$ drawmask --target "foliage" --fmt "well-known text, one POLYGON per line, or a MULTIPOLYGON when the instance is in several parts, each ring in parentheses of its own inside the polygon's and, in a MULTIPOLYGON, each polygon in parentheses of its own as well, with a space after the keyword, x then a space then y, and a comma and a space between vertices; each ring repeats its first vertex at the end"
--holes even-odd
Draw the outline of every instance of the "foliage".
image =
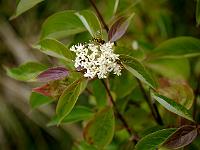
MULTIPOLYGON (((55 115, 49 122, 48 126, 53 126, 78 122, 82 122, 81 126, 83 130, 83 140, 79 140, 73 145, 73 149, 104 149, 108 150, 123 149, 150 150, 163 149, 167 148, 171 149, 175 149, 192 146, 200 131, 200 126, 197 117, 200 113, 197 109, 200 91, 199 68, 195 66, 200 54, 200 40, 194 36, 179 36, 178 34, 173 37, 167 36, 169 30, 173 27, 169 22, 167 11, 164 13, 161 11, 158 17, 155 11, 150 12, 151 17, 144 19, 144 22, 152 17, 158 19, 158 25, 161 31, 167 38, 163 39, 157 39, 152 43, 152 33, 155 28, 153 23, 146 27, 142 27, 145 31, 144 35, 136 37, 137 41, 127 37, 138 33, 136 28, 142 21, 142 17, 146 17, 145 15, 141 17, 141 7, 145 6, 142 1, 137 1, 138 5, 133 4, 129 6, 129 2, 125 0, 117 1, 111 0, 112 10, 108 8, 107 12, 112 11, 111 16, 109 20, 104 18, 109 18, 109 13, 104 13, 98 10, 98 6, 93 0, 89 0, 89 4, 93 7, 95 11, 91 9, 83 10, 66 10, 54 13, 45 20, 41 28, 41 34, 38 42, 33 47, 51 58, 59 60, 59 63, 50 67, 34 62, 30 62, 23 64, 18 67, 9 69, 6 67, 7 75, 17 80, 30 82, 46 83, 33 89, 30 98, 30 103, 31 107, 36 109, 45 104, 56 105, 55 115), (77 59, 70 48, 76 42, 84 43, 89 36, 89 43, 94 43, 97 45, 101 45, 105 43, 114 43, 113 53, 119 54, 119 58, 116 63, 120 65, 122 75, 118 77, 114 74, 109 74, 108 78, 104 79, 92 78, 84 78, 85 68, 75 67, 73 62, 77 59), (144 128, 149 131, 147 135, 142 134, 144 128), (85 97, 86 102, 82 102, 81 96, 85 97), (151 132, 150 127, 155 129, 151 132), (171 81, 175 79, 175 84, 171 81), (161 126, 161 130, 156 125, 161 126)), ((26 11, 42 1, 27 1, 19 0, 17 4, 16 12, 12 19, 17 17, 26 11)), ((197 0, 196 9, 196 19, 198 26, 200 22, 200 8, 199 0, 197 0)))

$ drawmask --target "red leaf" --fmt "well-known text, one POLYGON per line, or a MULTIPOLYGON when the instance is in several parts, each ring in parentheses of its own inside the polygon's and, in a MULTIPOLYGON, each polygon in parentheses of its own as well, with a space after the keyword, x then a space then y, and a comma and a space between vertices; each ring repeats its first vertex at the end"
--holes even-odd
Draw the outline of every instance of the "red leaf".
POLYGON ((185 125, 185 126, 180 127, 175 133, 171 135, 171 136, 164 144, 165 147, 172 149, 178 149, 184 147, 188 145, 192 142, 194 141, 198 134, 198 132, 196 126, 189 125, 185 125))
POLYGON ((43 82, 47 82, 55 80, 58 80, 63 78, 69 75, 69 72, 66 68, 62 67, 56 67, 54 68, 50 68, 45 71, 41 73, 37 76, 38 81, 43 82))
POLYGON ((131 16, 127 18, 123 17, 119 18, 111 27, 108 33, 108 40, 112 42, 116 41, 122 37, 125 33, 129 25, 130 21, 133 16, 133 13, 131 16))
POLYGON ((51 96, 50 87, 50 85, 48 84, 44 84, 46 85, 43 85, 39 87, 33 88, 32 91, 38 93, 39 93, 45 96, 51 96))

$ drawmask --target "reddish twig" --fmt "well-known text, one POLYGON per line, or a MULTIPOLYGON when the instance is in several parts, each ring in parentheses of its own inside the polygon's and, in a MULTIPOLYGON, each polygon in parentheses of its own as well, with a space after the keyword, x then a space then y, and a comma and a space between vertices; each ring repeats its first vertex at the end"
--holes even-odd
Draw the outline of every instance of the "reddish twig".
POLYGON ((194 92, 194 97, 193 110, 193 118, 195 121, 197 109, 197 100, 200 90, 200 76, 198 76, 197 79, 197 86, 194 92))
POLYGON ((118 109, 114 100, 108 87, 108 86, 104 80, 101 80, 104 86, 109 97, 110 102, 111 102, 115 110, 117 116, 123 124, 125 128, 129 134, 131 136, 132 136, 132 132, 134 132, 133 135, 134 133, 133 140, 136 144, 139 138, 136 132, 132 130, 131 129, 123 116, 118 109))
POLYGON ((94 1, 93 0, 89 0, 91 4, 95 10, 97 14, 99 19, 100 19, 101 22, 104 27, 104 28, 108 33, 109 29, 103 18, 103 17, 96 6, 94 1))

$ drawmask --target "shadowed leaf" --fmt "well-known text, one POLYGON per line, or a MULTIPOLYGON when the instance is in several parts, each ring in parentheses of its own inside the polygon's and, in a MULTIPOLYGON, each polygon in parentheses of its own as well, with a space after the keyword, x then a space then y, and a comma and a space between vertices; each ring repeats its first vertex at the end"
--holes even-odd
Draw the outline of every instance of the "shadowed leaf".
POLYGON ((33 109, 43 105, 49 104, 49 103, 53 102, 53 98, 52 100, 50 97, 42 95, 38 93, 32 92, 31 96, 30 97, 30 104, 33 109))
POLYGON ((98 112, 97 113, 92 120, 88 123, 84 129, 84 137, 86 141, 90 144, 94 145, 101 149, 110 143, 113 137, 114 133, 114 115, 113 111, 111 107, 107 107, 98 112))
POLYGON ((158 90, 160 94, 170 98, 171 99, 172 99, 179 103, 188 109, 190 109, 191 108, 193 103, 194 97, 193 91, 189 84, 186 81, 182 80, 172 80, 165 78, 161 78, 160 80, 159 78, 160 88, 159 86, 158 90))
POLYGON ((191 70, 190 69, 190 64, 188 59, 187 58, 175 59, 165 59, 161 58, 163 59, 156 59, 145 62, 145 66, 146 66, 152 70, 153 72, 157 73, 162 76, 165 77, 172 79, 188 79, 190 75, 191 70))
POLYGON ((107 94, 105 88, 100 80, 96 80, 92 81, 92 93, 96 100, 97 105, 100 109, 100 107, 105 107, 107 103, 107 94))
MULTIPOLYGON (((93 113, 92 110, 86 107, 82 106, 77 106, 75 107, 74 107, 70 113, 63 119, 61 123, 72 123, 84 120, 86 120, 92 117, 93 113)), ((53 126, 58 124, 59 123, 59 119, 56 115, 51 121, 51 122, 48 123, 48 126, 53 126)))
POLYGON ((45 0, 19 0, 17 4, 17 8, 15 14, 9 19, 13 19, 17 17, 23 13, 36 5, 41 2, 45 0))
POLYGON ((196 7, 196 20, 198 26, 200 23, 200 0, 197 0, 196 7))
POLYGON ((186 146, 192 142, 193 141, 194 141, 198 134, 198 132, 196 126, 188 125, 187 125, 180 127, 176 132, 175 130, 175 134, 174 132, 170 137, 163 145, 168 148, 173 149, 178 149, 186 146))
POLYGON ((48 82, 50 81, 62 79, 69 75, 69 72, 66 68, 62 67, 56 67, 54 68, 50 68, 41 73, 37 76, 37 80, 41 82, 48 82))
POLYGON ((134 15, 135 14, 131 14, 128 18, 124 17, 119 18, 111 27, 108 33, 108 40, 112 42, 116 41, 122 37, 125 33, 129 25, 131 20, 134 15))
POLYGON ((152 54, 153 58, 155 57, 156 58, 179 58, 190 57, 199 56, 200 54, 200 40, 196 38, 192 37, 176 37, 163 42, 159 46, 155 48, 152 54))

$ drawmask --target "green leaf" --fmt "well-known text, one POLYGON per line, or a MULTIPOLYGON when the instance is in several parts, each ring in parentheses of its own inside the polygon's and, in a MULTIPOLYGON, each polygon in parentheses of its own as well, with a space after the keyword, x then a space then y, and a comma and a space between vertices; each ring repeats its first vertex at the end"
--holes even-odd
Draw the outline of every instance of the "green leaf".
MULTIPOLYGON (((63 119, 61 123, 72 123, 84 120, 86 120, 92 117, 93 115, 93 114, 92 110, 86 107, 82 106, 78 106, 74 107, 70 113, 63 119)), ((59 117, 55 116, 51 121, 51 122, 48 123, 48 126, 53 126, 58 124, 59 122, 59 117)))
POLYGON ((171 79, 188 79, 190 75, 191 70, 190 69, 190 64, 188 59, 187 58, 183 58, 181 59, 157 59, 151 60, 147 62, 145 62, 145 66, 146 66, 152 70, 156 73, 158 73, 158 74, 171 79))
POLYGON ((142 138, 137 144, 135 148, 135 150, 155 150, 161 146, 170 136, 171 135, 177 130, 173 128, 169 128, 171 129, 163 129, 152 133, 142 138))
POLYGON ((58 117, 58 124, 60 124, 65 117, 69 114, 75 105, 76 102, 80 94, 83 89, 83 84, 85 87, 85 84, 83 80, 84 79, 80 79, 75 81, 66 88, 60 97, 56 108, 56 113, 58 117))
POLYGON ((42 52, 46 54, 54 57, 63 59, 69 62, 71 62, 74 58, 73 53, 62 43, 54 39, 50 39, 48 38, 43 40, 42 40, 35 46, 34 47, 34 48, 38 49, 42 52))
POLYGON ((148 71, 146 69, 139 61, 132 57, 125 55, 120 55, 120 59, 124 67, 129 71, 136 77, 140 80, 148 85, 153 88, 156 88, 156 84, 152 77, 148 71))
POLYGON ((196 9, 196 20, 198 26, 200 23, 200 1, 198 0, 197 0, 196 9))
POLYGON ((188 81, 180 80, 173 80, 162 78, 158 81, 160 82, 160 87, 156 90, 158 90, 159 94, 163 95, 169 98, 174 100, 188 109, 190 109, 192 107, 194 99, 194 95, 193 90, 187 82, 188 81))
POLYGON ((114 115, 113 111, 111 107, 106 107, 97 113, 94 117, 86 126, 84 130, 84 137, 88 143, 96 146, 100 149, 108 145, 112 140, 114 133, 114 115))
POLYGON ((168 40, 162 43, 156 48, 154 50, 152 53, 152 57, 155 58, 177 58, 192 57, 200 55, 200 40, 196 38, 190 37, 177 37, 168 40))
POLYGON ((194 120, 192 118, 190 111, 180 104, 175 102, 175 101, 170 99, 166 97, 156 93, 152 93, 152 97, 157 101, 164 107, 168 110, 182 117, 194 122, 194 120))
POLYGON ((79 18, 82 22, 85 27, 89 32, 92 36, 92 37, 96 38, 94 37, 98 37, 100 36, 101 38, 102 32, 101 25, 97 17, 93 12, 88 10, 86 10, 79 12, 75 13, 79 18))
POLYGON ((85 28, 79 18, 75 15, 75 11, 71 10, 66 10, 68 11, 64 11, 56 13, 46 19, 47 20, 43 23, 42 28, 41 35, 41 39, 43 39, 48 37, 57 38, 55 39, 62 38, 63 38, 67 36, 72 35, 85 31, 85 28))
POLYGON ((39 3, 45 0, 20 0, 17 4, 17 8, 15 14, 9 19, 13 19, 17 17, 26 11, 30 9, 39 3))
POLYGON ((98 150, 98 149, 91 145, 89 145, 86 141, 82 141, 79 143, 80 142, 75 142, 73 148, 72 146, 72 150, 98 150))
POLYGON ((107 102, 107 94, 105 88, 100 80, 96 80, 92 81, 92 92, 96 100, 97 104, 98 107, 102 107, 106 106, 107 102))
POLYGON ((48 104, 52 102, 54 102, 52 101, 54 100, 49 97, 42 95, 38 93, 32 92, 30 98, 30 104, 33 109, 35 108, 39 108, 37 107, 48 104))
POLYGON ((13 78, 17 80, 24 81, 36 81, 36 77, 43 71, 47 69, 47 67, 43 65, 36 62, 29 62, 24 64, 23 64, 18 67, 9 69, 10 68, 6 68, 7 74, 9 76, 12 78, 13 78))
POLYGON ((135 79, 131 73, 125 70, 123 71, 121 76, 116 76, 112 79, 110 81, 111 91, 115 92, 116 95, 118 99, 124 98, 126 96, 132 92, 135 87, 136 87, 137 83, 135 79))

